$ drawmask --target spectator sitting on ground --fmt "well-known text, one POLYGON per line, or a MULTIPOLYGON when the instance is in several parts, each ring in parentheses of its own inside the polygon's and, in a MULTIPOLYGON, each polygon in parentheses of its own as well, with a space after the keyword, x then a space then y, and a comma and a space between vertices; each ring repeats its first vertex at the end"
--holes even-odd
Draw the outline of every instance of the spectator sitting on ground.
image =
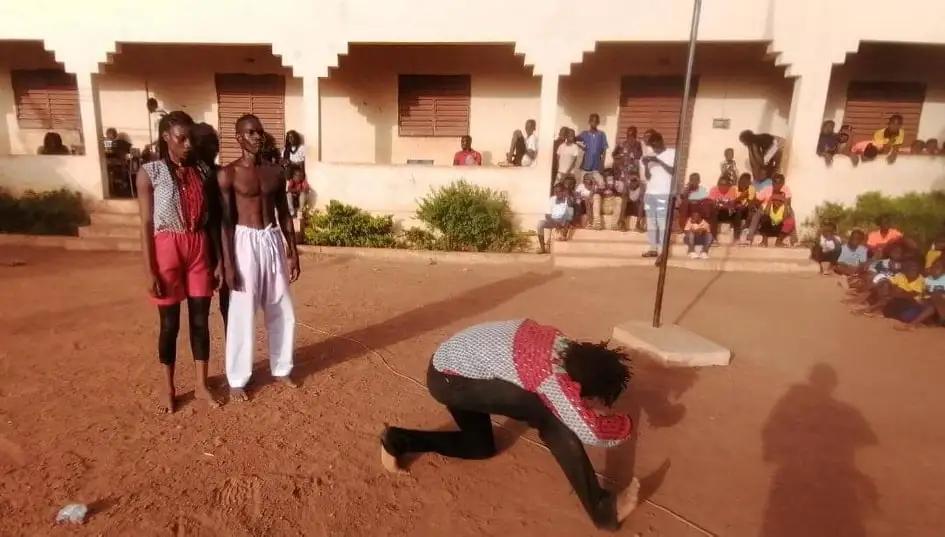
MULTIPOLYGON (((766 208, 773 196, 780 195, 784 200, 787 207, 788 218, 793 222, 793 212, 791 208, 791 190, 786 186, 784 174, 776 173, 773 178, 770 185, 762 188, 757 192, 756 197, 760 207, 766 208)), ((751 219, 746 241, 748 245, 753 244, 754 237, 758 230, 766 211, 762 210, 760 211, 755 211, 751 219)), ((793 233, 793 226, 789 226, 792 231, 792 237, 796 243, 796 237, 793 233)))
POLYGON ((867 245, 872 258, 885 258, 884 249, 888 244, 898 241, 904 237, 902 232, 892 226, 890 215, 881 215, 876 219, 877 229, 870 232, 867 238, 867 245))
MULTIPOLYGON (((739 203, 739 192, 726 175, 721 175, 718 180, 717 185, 710 190, 708 198, 711 202, 711 209, 709 213, 710 229, 714 241, 719 242, 719 231, 720 223, 725 222, 731 225, 733 232, 733 244, 741 237, 741 232, 747 213, 747 207, 739 203)), ((746 184, 750 187, 750 180, 746 184)))
POLYGON ((921 301, 913 311, 904 312, 907 319, 911 316, 911 320, 904 320, 897 328, 901 330, 911 330, 924 324, 936 324, 940 326, 945 326, 945 259, 939 259, 927 268, 924 280, 925 289, 921 301))
POLYGON ((70 155, 71 153, 70 149, 66 146, 65 146, 61 137, 57 132, 48 132, 44 135, 43 144, 39 149, 38 153, 42 155, 70 155))
POLYGON ((481 166, 482 162, 482 158, 480 153, 472 148, 472 137, 468 135, 461 136, 461 150, 454 155, 453 166, 481 166))
POLYGON ((289 178, 287 182, 287 191, 289 194, 290 208, 290 213, 293 217, 297 215, 299 210, 304 208, 307 195, 310 189, 306 179, 304 167, 296 164, 291 164, 287 170, 287 174, 289 178))
POLYGON ((727 178, 733 186, 737 181, 739 176, 737 164, 734 157, 734 148, 726 148, 723 153, 723 160, 720 165, 721 176, 727 178))
POLYGON ((914 155, 921 155, 925 153, 926 144, 923 140, 916 139, 910 146, 909 150, 909 154, 914 155))
MULTIPOLYGON (((547 253, 544 233, 546 229, 557 230, 566 232, 570 226, 573 216, 573 207, 566 190, 566 186, 562 183, 555 184, 555 194, 550 198, 549 202, 550 208, 544 219, 538 222, 537 231, 541 254, 547 253)), ((559 240, 567 240, 567 234, 559 234, 559 240)))
POLYGON ((888 280, 901 270, 902 262, 907 253, 904 244, 897 241, 889 245, 886 250, 888 257, 868 261, 861 272, 848 280, 851 288, 850 293, 853 298, 851 302, 856 302, 856 296, 868 303, 871 296, 886 296, 884 287, 888 285, 888 280))
POLYGON ((286 133, 284 148, 282 154, 282 165, 287 167, 291 165, 301 166, 304 170, 305 165, 306 151, 300 134, 296 130, 291 130, 286 133))
POLYGON ((684 227, 692 211, 698 210, 704 214, 708 213, 703 206, 709 195, 708 191, 701 184, 701 177, 699 173, 692 173, 689 177, 688 181, 684 189, 678 196, 678 200, 677 204, 679 211, 679 226, 684 227))
POLYGON ((938 140, 935 138, 931 138, 926 141, 925 150, 926 154, 935 156, 940 155, 942 151, 939 146, 938 140))
POLYGON ((584 151, 584 157, 581 166, 582 172, 589 172, 593 174, 595 182, 599 185, 603 185, 603 177, 602 172, 604 168, 604 162, 606 151, 609 147, 606 135, 604 132, 598 129, 600 118, 596 112, 589 115, 589 129, 584 131, 577 136, 576 140, 582 147, 584 151))
POLYGON ((783 152, 784 142, 782 138, 766 133, 755 134, 750 130, 743 130, 739 136, 739 140, 747 147, 749 154, 749 160, 752 174, 757 178, 766 174, 766 169, 771 169, 772 173, 779 169, 783 152))
POLYGON ((858 229, 850 232, 847 242, 841 247, 841 251, 834 269, 836 273, 845 276, 851 277, 856 275, 863 270, 868 260, 868 249, 864 244, 866 237, 864 232, 858 229))
POLYGON ((925 257, 925 267, 928 268, 936 261, 942 257, 945 250, 945 233, 937 235, 932 244, 925 257))
POLYGON ((816 152, 818 156, 823 157, 827 164, 831 164, 835 155, 838 151, 839 141, 839 136, 834 131, 836 123, 832 120, 827 120, 823 122, 818 140, 816 152))
POLYGON ((594 212, 593 206, 595 193, 597 189, 592 174, 588 173, 584 175, 582 183, 576 187, 575 192, 576 201, 581 205, 580 220, 577 221, 580 226, 586 228, 591 226, 594 212))
POLYGON ((774 237, 776 238, 775 246, 783 248, 785 239, 793 235, 795 223, 791 210, 787 203, 784 195, 780 193, 774 193, 763 207, 758 231, 762 236, 761 247, 768 247, 769 238, 774 237))
POLYGON ((558 146, 556 151, 557 159, 557 174, 556 181, 560 181, 569 176, 573 177, 577 169, 577 164, 580 153, 580 149, 575 142, 574 130, 565 127, 563 129, 564 139, 562 144, 558 146))
POLYGON ((884 316, 905 323, 914 319, 921 310, 920 300, 925 290, 925 284, 920 261, 913 257, 902 262, 902 270, 891 277, 889 281, 890 285, 888 295, 883 299, 878 301, 861 313, 869 315, 873 312, 881 310, 884 316))
POLYGON ((818 263, 822 275, 832 275, 839 258, 844 243, 836 233, 836 227, 833 223, 825 222, 821 227, 817 240, 811 250, 811 259, 818 263))
POLYGON ((704 259, 708 259, 708 251, 713 241, 709 223, 703 219, 702 213, 698 209, 694 209, 684 227, 685 237, 685 243, 688 247, 688 257, 693 259, 697 258, 704 259))
POLYGON ((887 154, 887 161, 891 163, 895 162, 902 145, 904 144, 905 134, 903 127, 903 119, 901 115, 897 114, 893 114, 889 118, 887 126, 874 132, 872 143, 876 148, 880 154, 887 154))

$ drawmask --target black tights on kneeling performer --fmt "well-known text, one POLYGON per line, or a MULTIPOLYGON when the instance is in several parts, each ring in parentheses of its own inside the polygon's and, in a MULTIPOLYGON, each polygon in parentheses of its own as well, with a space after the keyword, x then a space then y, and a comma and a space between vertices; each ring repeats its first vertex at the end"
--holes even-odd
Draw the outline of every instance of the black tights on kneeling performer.
MULTIPOLYGON (((187 298, 191 347, 194 360, 199 361, 207 361, 209 357, 209 328, 208 323, 211 298, 187 298)), ((160 326, 158 342, 159 360, 162 364, 171 365, 176 361, 177 338, 180 325, 180 304, 158 307, 160 326)))
POLYGON ((387 451, 396 456, 408 453, 433 452, 447 456, 468 459, 484 459, 494 456, 496 451, 490 414, 502 415, 525 422, 538 430, 540 437, 557 461, 596 526, 606 529, 617 529, 616 497, 601 487, 580 439, 548 409, 537 395, 506 381, 497 379, 483 380, 446 375, 436 370, 431 363, 427 375, 427 387, 436 400, 445 405, 459 427, 459 431, 422 431, 390 427, 382 440, 387 451))

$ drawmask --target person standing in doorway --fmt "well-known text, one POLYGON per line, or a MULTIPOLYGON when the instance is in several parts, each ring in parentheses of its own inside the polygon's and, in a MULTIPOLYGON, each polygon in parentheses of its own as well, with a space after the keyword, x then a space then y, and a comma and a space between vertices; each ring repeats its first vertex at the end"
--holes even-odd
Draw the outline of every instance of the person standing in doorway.
POLYGON ((604 186, 603 170, 606 151, 609 147, 606 134, 598 129, 600 119, 598 113, 592 113, 589 117, 589 128, 578 135, 576 139, 579 144, 584 149, 584 156, 581 167, 582 172, 591 173, 594 177, 595 183, 600 187, 604 186))
POLYGON ((208 321, 214 280, 220 277, 220 266, 214 271, 212 246, 207 233, 208 218, 207 187, 208 178, 195 163, 192 154, 191 131, 193 120, 184 112, 176 111, 164 116, 159 125, 160 138, 158 144, 160 159, 143 165, 136 178, 142 227, 141 236, 149 292, 159 314, 158 358, 164 369, 164 400, 161 407, 164 412, 173 413, 176 406, 174 377, 181 302, 187 300, 191 347, 195 364, 195 397, 212 406, 219 406, 207 386, 207 371, 210 345, 208 321))
POLYGON ((288 285, 300 276, 300 266, 293 225, 286 195, 286 183, 279 166, 260 159, 265 136, 262 124, 256 116, 247 114, 236 121, 236 138, 243 155, 220 170, 218 177, 223 209, 223 222, 222 226, 225 280, 231 291, 226 342, 226 376, 231 389, 231 398, 240 401, 248 400, 245 388, 251 377, 255 344, 254 316, 258 307, 263 309, 267 329, 270 369, 274 378, 290 387, 297 387, 292 379, 295 315, 288 285))
POLYGON ((538 140, 536 132, 536 121, 533 119, 528 119, 525 124, 525 153, 521 162, 521 166, 531 166, 535 161, 537 157, 538 145, 538 140))
POLYGON ((652 148, 652 152, 641 159, 641 163, 645 168, 648 179, 644 201, 647 220, 647 231, 649 246, 648 251, 644 253, 643 257, 657 257, 665 252, 663 243, 665 226, 672 225, 666 219, 674 172, 676 154, 675 149, 666 147, 662 135, 658 132, 654 132, 650 136, 648 145, 652 148))
POLYGON ((151 97, 147 99, 146 104, 149 116, 149 135, 150 143, 145 152, 150 156, 149 160, 160 158, 158 148, 158 144, 160 136, 159 127, 161 119, 168 114, 166 111, 159 107, 158 101, 155 98, 151 97))

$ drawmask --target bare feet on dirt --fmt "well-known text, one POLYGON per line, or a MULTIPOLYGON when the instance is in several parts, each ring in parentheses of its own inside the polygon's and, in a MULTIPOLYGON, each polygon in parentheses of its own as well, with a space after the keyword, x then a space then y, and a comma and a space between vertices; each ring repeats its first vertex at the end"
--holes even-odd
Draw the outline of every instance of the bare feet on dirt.
POLYGON ((275 377, 276 381, 286 386, 294 389, 299 387, 298 383, 295 382, 291 377, 287 375, 288 376, 275 377))
POLYGON ((617 521, 621 522, 625 519, 637 508, 639 501, 639 495, 640 483, 637 478, 633 478, 630 484, 622 491, 618 495, 616 499, 617 521))
POLYGON ((159 412, 163 414, 171 414, 175 412, 176 408, 176 395, 174 391, 165 394, 163 399, 159 406, 159 412))
POLYGON ((195 388, 195 399, 202 401, 210 408, 219 408, 221 404, 210 391, 206 386, 199 387, 195 388))
POLYGON ((243 388, 230 388, 230 401, 245 402, 249 401, 249 398, 246 392, 243 388))

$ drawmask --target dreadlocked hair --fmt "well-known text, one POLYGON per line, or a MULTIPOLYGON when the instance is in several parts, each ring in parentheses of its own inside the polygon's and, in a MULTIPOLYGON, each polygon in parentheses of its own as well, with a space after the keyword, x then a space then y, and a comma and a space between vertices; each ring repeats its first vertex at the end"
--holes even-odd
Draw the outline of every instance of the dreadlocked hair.
POLYGON ((173 111, 163 116, 162 116, 159 122, 158 133, 158 147, 159 155, 162 160, 169 160, 169 154, 167 142, 163 139, 163 134, 169 131, 171 127, 180 125, 185 126, 193 126, 195 121, 186 113, 182 111, 173 111))
POLYGON ((627 353, 620 349, 611 349, 607 348, 608 340, 597 343, 570 341, 561 355, 565 369, 570 377, 581 385, 581 397, 601 399, 606 406, 611 406, 626 388, 630 380, 630 359, 627 353))

